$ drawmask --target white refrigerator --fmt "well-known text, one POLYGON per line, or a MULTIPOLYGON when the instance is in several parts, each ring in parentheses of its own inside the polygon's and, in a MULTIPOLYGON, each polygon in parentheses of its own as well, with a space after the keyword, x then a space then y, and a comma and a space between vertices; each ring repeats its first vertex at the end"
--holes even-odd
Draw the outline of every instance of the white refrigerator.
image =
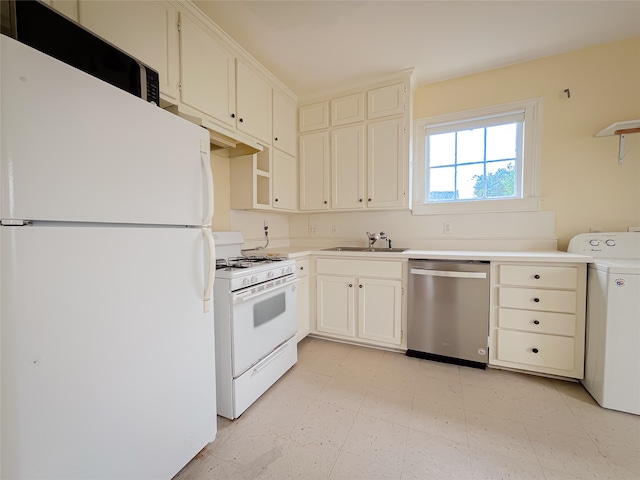
POLYGON ((5 36, 1 36, 1 68, 0 269, 1 479, 164 479, 172 477, 216 435, 216 409, 212 293, 215 264, 214 245, 210 229, 213 212, 213 186, 209 161, 209 141, 207 131, 5 36))

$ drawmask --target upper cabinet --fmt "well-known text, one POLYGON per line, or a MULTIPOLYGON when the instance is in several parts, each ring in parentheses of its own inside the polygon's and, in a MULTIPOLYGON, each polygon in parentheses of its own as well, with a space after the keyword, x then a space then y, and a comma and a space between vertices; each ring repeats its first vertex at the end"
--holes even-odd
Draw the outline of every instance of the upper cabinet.
POLYGON ((178 70, 177 11, 173 4, 163 1, 130 1, 124 2, 102 1, 80 1, 78 5, 78 19, 80 24, 147 64, 159 72, 161 98, 164 102, 175 103, 178 98, 178 70))
POLYGON ((271 144, 271 127, 272 95, 270 85, 248 65, 240 59, 236 59, 236 128, 266 143, 271 144))
POLYGON ((409 208, 411 117, 411 96, 413 81, 413 71, 408 70, 377 84, 333 98, 300 107, 300 206, 301 210, 328 210, 401 209, 409 208), (328 138, 328 158, 325 150, 311 144, 319 142, 320 138, 328 138))
POLYGON ((203 26, 186 14, 180 13, 179 33, 180 45, 180 101, 185 104, 231 127, 235 127, 235 58, 222 42, 203 26))
POLYGON ((364 93, 360 92, 355 94, 331 100, 331 126, 339 126, 357 122, 362 122, 364 119, 364 93))
POLYGON ((273 91, 273 146, 278 149, 291 155, 295 156, 297 143, 296 122, 297 104, 295 100, 280 89, 274 88, 273 91))
POLYGON ((362 209, 367 204, 365 196, 365 130, 363 124, 331 130, 331 170, 332 174, 331 205, 332 209, 362 209))
POLYGON ((404 113, 407 109, 407 96, 408 90, 406 82, 401 82, 370 90, 367 93, 367 99, 368 111, 367 118, 371 120, 404 113))
POLYGON ((79 21, 78 14, 78 0, 42 0, 42 2, 47 4, 59 12, 71 19, 77 22, 79 21))
POLYGON ((297 203, 297 174, 296 161, 295 157, 287 154, 276 149, 272 150, 272 207, 277 210, 296 211, 297 203))
POLYGON ((404 118, 400 117, 368 124, 368 135, 367 162, 368 174, 367 205, 371 208, 401 208, 405 206, 407 194, 406 185, 407 180, 405 175, 407 159, 405 152, 407 147, 405 139, 407 135, 404 118))
POLYGON ((303 133, 316 130, 328 128, 329 126, 329 102, 321 102, 319 103, 300 107, 299 112, 299 129, 300 133, 303 133))
POLYGON ((299 200, 300 210, 305 211, 329 210, 329 141, 328 132, 318 132, 316 133, 311 133, 300 136, 300 150, 299 154, 300 174, 300 198, 299 200))

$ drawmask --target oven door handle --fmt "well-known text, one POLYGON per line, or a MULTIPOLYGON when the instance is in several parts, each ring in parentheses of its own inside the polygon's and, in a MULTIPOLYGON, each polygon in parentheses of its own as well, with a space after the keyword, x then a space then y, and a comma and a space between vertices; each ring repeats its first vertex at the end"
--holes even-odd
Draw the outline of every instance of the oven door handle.
POLYGON ((260 296, 262 296, 268 293, 274 292, 288 286, 299 282, 298 278, 293 277, 292 279, 285 282, 281 284, 274 288, 264 289, 257 292, 253 292, 249 291, 237 293, 232 293, 231 297, 232 301, 232 304, 237 304, 254 298, 260 296))

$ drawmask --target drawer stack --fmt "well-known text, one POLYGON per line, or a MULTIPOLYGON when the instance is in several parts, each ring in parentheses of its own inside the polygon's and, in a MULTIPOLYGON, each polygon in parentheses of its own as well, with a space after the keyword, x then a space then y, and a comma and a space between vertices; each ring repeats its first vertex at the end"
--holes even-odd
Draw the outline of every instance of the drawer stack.
POLYGON ((490 364, 573 378, 583 378, 584 366, 584 347, 586 288, 585 266, 578 264, 565 265, 523 264, 500 263, 495 265, 492 305, 490 364))

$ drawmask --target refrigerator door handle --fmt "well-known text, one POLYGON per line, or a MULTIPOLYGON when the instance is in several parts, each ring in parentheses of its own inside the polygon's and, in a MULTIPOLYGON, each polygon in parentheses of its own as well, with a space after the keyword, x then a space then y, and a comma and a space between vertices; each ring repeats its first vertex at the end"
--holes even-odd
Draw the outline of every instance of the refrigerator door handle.
POLYGON ((201 161, 204 168, 205 175, 207 200, 206 207, 206 211, 204 212, 203 225, 208 226, 212 225, 212 219, 214 212, 214 190, 212 170, 211 167, 209 153, 202 150, 201 148, 201 161))
POLYGON ((204 292, 204 313, 208 313, 211 309, 215 274, 215 244, 212 233, 209 227, 204 227, 202 230, 208 246, 209 258, 209 268, 207 285, 204 292))

